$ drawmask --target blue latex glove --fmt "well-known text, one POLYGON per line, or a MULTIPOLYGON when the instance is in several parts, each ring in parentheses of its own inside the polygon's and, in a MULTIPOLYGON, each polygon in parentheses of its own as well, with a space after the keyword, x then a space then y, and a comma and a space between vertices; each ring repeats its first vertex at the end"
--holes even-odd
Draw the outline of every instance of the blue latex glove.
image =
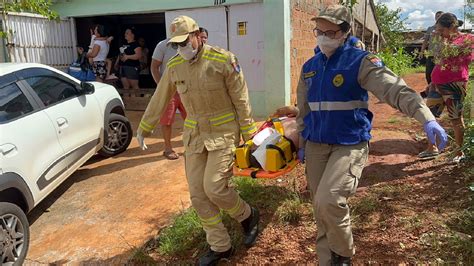
POLYGON ((305 150, 304 148, 300 148, 297 153, 297 156, 301 163, 304 163, 305 161, 305 150))
POLYGON ((443 128, 434 120, 432 120, 427 122, 424 125, 424 129, 431 144, 436 144, 436 138, 438 138, 440 142, 439 144, 438 142, 438 149, 442 151, 445 147, 448 139, 447 134, 443 128))

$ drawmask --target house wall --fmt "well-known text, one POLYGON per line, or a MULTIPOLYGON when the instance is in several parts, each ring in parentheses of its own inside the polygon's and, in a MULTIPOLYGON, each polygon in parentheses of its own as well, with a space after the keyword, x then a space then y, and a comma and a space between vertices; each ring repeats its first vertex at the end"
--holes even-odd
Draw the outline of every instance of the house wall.
POLYGON ((368 46, 365 48, 370 49, 377 50, 377 36, 380 36, 380 32, 375 19, 375 10, 373 10, 373 0, 359 0, 353 7, 353 12, 354 24, 358 24, 358 27, 353 27, 355 35, 365 42, 364 43, 368 46), (364 21, 365 19, 365 27, 364 38, 362 38, 364 21))
POLYGON ((71 17, 94 16, 99 15, 122 14, 151 13, 162 12, 169 10, 174 10, 188 8, 197 8, 224 5, 230 5, 248 3, 262 2, 264 0, 136 0, 132 1, 114 0, 103 0, 99 1, 95 0, 57 0, 53 7, 61 16, 71 17))
POLYGON ((290 0, 264 0, 264 53, 265 75, 264 80, 265 92, 252 94, 252 96, 257 98, 251 101, 260 104, 264 103, 266 112, 262 114, 265 117, 272 113, 279 107, 286 105, 290 103, 291 88, 290 75, 290 30, 291 26, 290 21, 290 0))
MULTIPOLYGON (((187 9, 209 7, 220 5, 232 6, 237 4, 254 3, 263 3, 264 30, 263 53, 263 62, 265 66, 264 75, 264 90, 250 92, 252 107, 256 116, 263 117, 267 116, 281 106, 296 103, 296 90, 302 65, 313 55, 316 44, 312 31, 315 25, 311 20, 324 6, 340 2, 336 0, 182 0, 178 1, 174 0, 135 0, 132 6, 127 1, 109 0, 96 1, 92 0, 58 0, 53 8, 58 11, 61 16, 70 16, 74 17, 87 16, 97 16, 115 14, 132 14, 164 12, 172 10, 187 9)), ((368 10, 367 17, 367 22, 375 21, 368 10)))
POLYGON ((260 90, 250 91, 250 95, 252 107, 255 116, 260 117, 266 117, 278 107, 289 104, 290 100, 290 61, 289 54, 290 24, 290 0, 182 0, 178 1, 174 0, 135 0, 132 6, 127 1, 107 0, 98 1, 88 0, 59 0, 53 7, 60 15, 69 17, 117 15, 165 12, 173 10, 201 8, 219 5, 234 6, 232 5, 251 3, 263 3, 264 38, 262 46, 263 52, 263 64, 265 67, 263 77, 264 89, 260 90))
POLYGON ((291 89, 290 104, 296 104, 296 90, 298 83, 302 66, 309 59, 314 55, 314 49, 316 46, 316 38, 314 37, 313 30, 316 24, 310 20, 318 14, 319 10, 331 4, 339 2, 334 0, 291 0, 291 41, 290 50, 291 48, 290 56, 291 89))

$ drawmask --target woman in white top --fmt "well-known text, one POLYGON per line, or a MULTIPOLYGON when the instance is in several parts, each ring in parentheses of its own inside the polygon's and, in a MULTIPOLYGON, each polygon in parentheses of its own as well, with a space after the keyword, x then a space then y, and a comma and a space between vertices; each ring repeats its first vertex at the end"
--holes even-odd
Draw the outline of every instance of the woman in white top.
POLYGON ((92 50, 88 52, 87 57, 93 59, 93 63, 92 65, 93 71, 96 76, 96 81, 103 82, 105 78, 107 73, 106 66, 106 61, 109 50, 109 43, 107 39, 107 35, 105 32, 105 26, 98 24, 94 29, 94 33, 95 37, 93 40, 93 45, 92 50))

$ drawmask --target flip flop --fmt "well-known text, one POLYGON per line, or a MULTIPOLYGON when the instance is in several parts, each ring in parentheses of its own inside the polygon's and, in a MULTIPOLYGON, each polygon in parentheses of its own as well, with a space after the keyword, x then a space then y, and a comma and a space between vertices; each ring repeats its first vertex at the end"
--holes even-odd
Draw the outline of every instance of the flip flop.
POLYGON ((425 151, 420 152, 418 155, 419 158, 424 159, 428 159, 437 157, 439 154, 439 152, 437 151, 429 151, 425 150, 425 151))
POLYGON ((163 156, 164 156, 169 160, 175 160, 179 158, 179 156, 175 151, 171 150, 172 151, 165 151, 163 152, 163 156))

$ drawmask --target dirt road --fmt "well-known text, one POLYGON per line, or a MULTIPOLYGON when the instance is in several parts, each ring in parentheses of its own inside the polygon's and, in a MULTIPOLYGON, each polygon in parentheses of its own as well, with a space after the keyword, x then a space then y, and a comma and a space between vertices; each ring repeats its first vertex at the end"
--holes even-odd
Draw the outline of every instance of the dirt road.
MULTIPOLYGON (((189 206, 189 196, 184 174, 183 157, 174 161, 170 161, 161 156, 163 149, 163 140, 156 134, 151 138, 147 138, 148 150, 142 151, 134 138, 127 151, 117 157, 108 159, 96 158, 91 159, 44 201, 29 215, 31 235, 30 248, 26 263, 108 262, 115 263, 126 260, 132 248, 141 246, 168 222, 173 215, 189 206)), ((182 120, 178 120, 174 129, 173 144, 182 155, 183 149, 181 140, 182 120)), ((141 112, 130 112, 126 114, 136 130, 141 112)))

